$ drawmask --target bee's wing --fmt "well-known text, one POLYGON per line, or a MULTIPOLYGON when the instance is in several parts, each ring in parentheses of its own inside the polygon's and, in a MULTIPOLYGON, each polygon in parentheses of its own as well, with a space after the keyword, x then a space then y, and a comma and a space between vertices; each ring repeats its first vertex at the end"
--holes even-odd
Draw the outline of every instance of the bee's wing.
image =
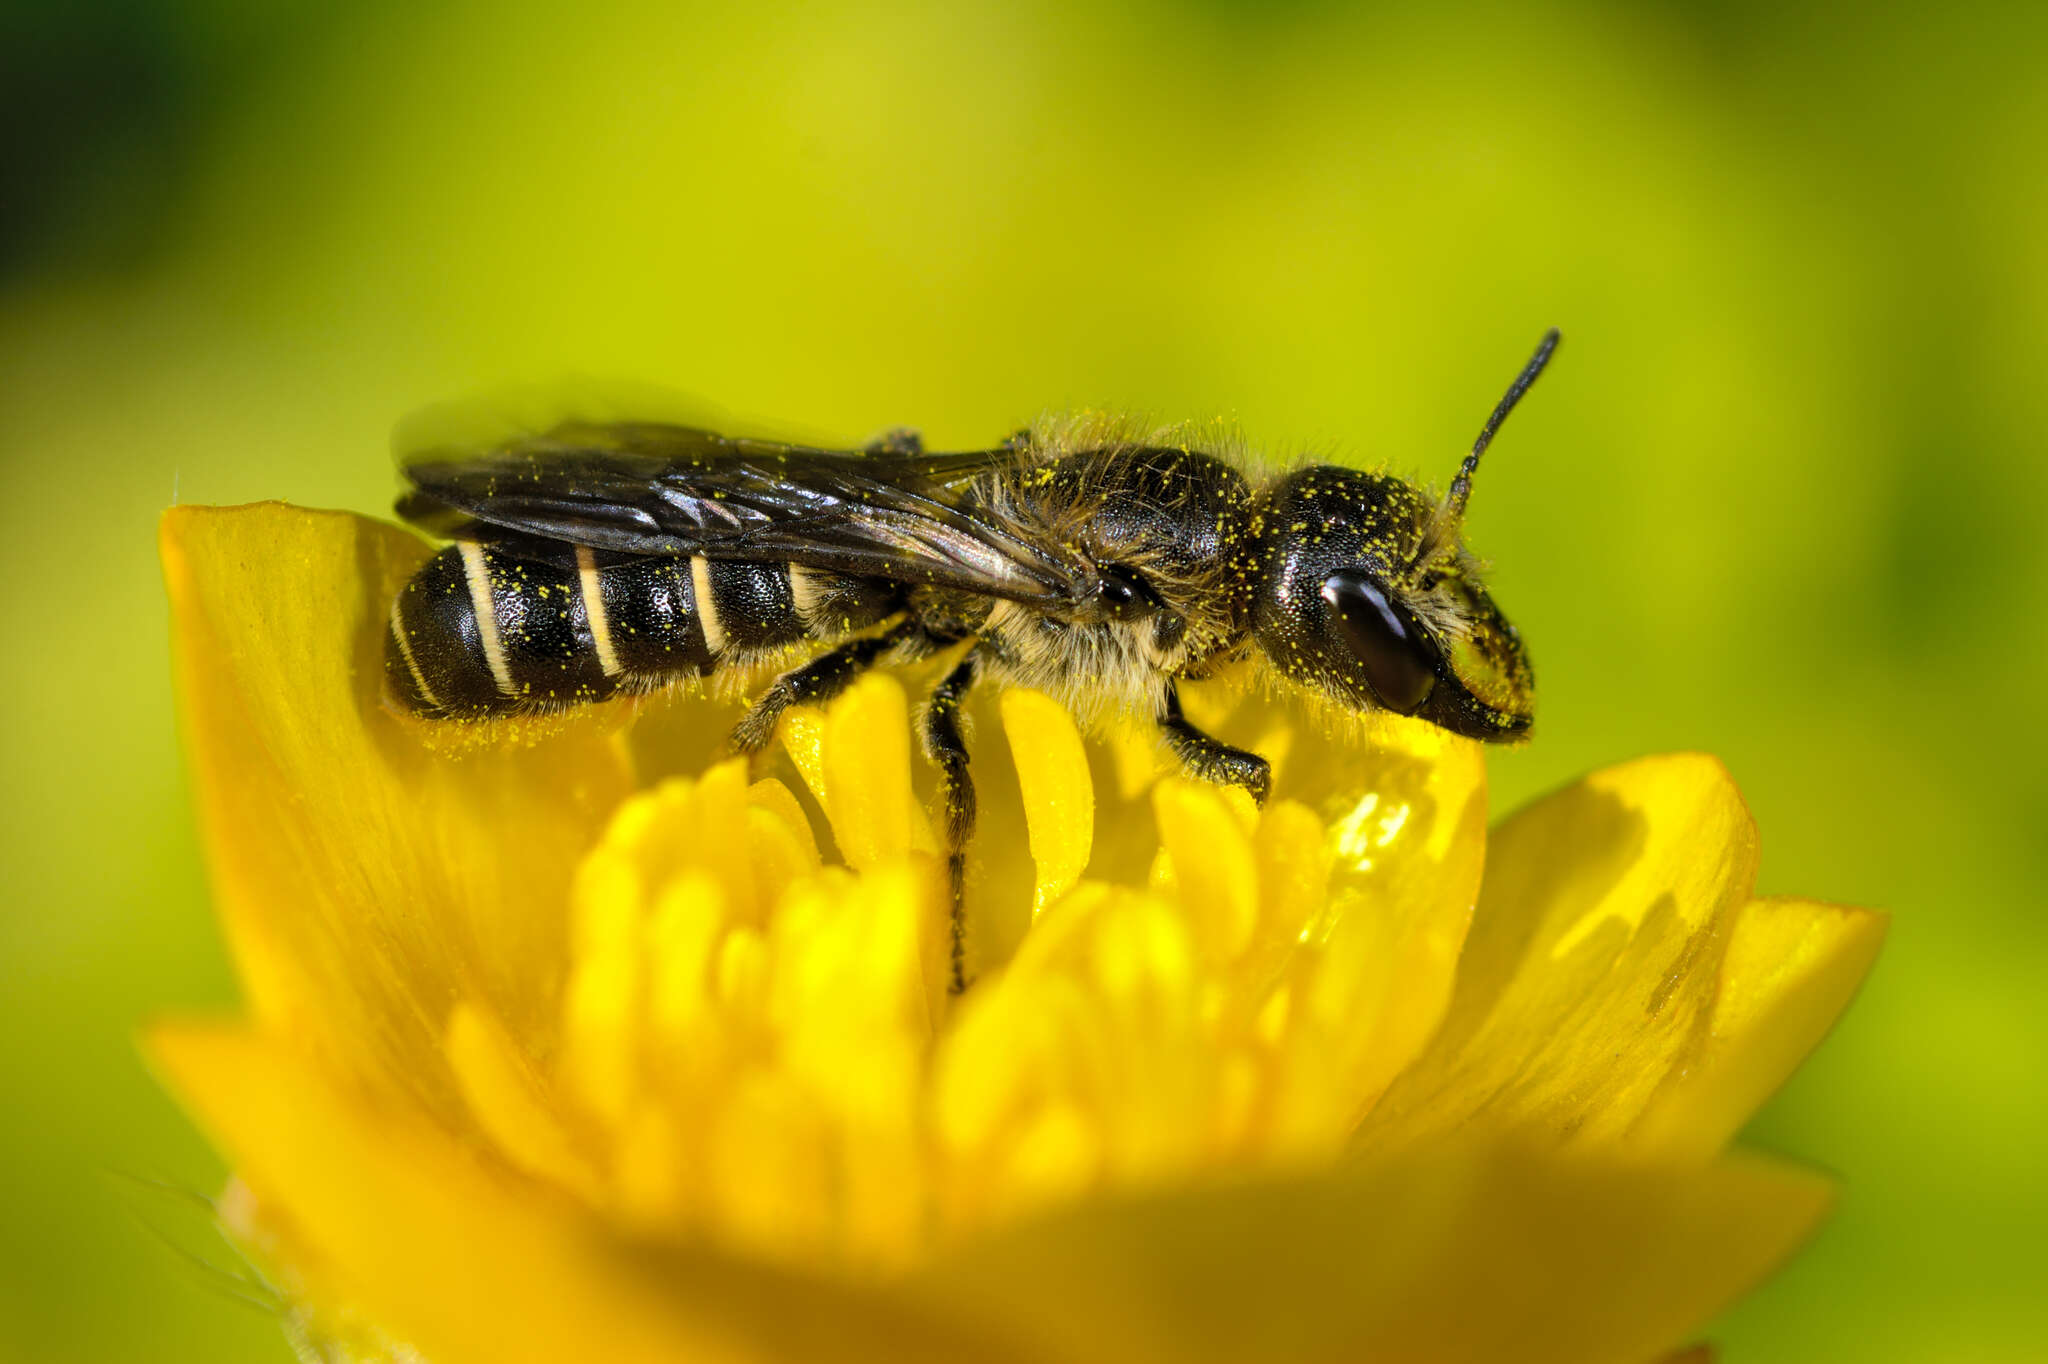
POLYGON ((403 470, 412 487, 397 503, 401 517, 441 535, 484 527, 620 553, 786 562, 853 575, 941 585, 1032 604, 1082 602, 1099 589, 1093 565, 1080 555, 1009 531, 959 503, 958 486, 1016 456, 1006 449, 960 454, 836 451, 728 437, 693 428, 650 423, 565 423, 542 435, 515 439, 481 450, 432 450, 408 457, 403 470))

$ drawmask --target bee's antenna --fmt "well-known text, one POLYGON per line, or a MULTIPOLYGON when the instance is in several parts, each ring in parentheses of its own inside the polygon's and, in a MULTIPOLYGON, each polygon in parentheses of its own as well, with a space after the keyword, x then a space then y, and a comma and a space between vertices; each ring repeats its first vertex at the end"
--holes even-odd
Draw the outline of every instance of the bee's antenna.
POLYGON ((1545 333, 1533 355, 1493 411, 1469 454, 1462 462, 1453 480, 1443 509, 1446 520, 1453 522, 1462 517, 1470 494, 1471 480, 1482 456, 1505 419, 1545 368, 1561 339, 1561 333, 1554 326, 1545 333))

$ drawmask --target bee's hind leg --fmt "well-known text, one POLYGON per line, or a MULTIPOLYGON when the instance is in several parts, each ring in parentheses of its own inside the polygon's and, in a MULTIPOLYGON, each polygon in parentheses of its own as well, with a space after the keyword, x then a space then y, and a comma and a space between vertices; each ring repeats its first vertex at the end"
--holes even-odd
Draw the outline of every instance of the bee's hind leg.
POLYGON ((1244 788, 1261 807, 1270 793, 1271 764, 1260 755, 1227 745, 1198 729, 1185 718, 1176 687, 1168 685, 1158 721, 1168 747, 1193 775, 1204 780, 1244 788))
POLYGON ((977 805, 960 718, 962 701, 977 679, 980 664, 971 652, 932 690, 922 727, 926 755, 939 767, 945 816, 944 830, 950 898, 950 992, 957 996, 967 988, 964 900, 965 852, 975 828, 977 805))
POLYGON ((820 704, 836 697, 910 634, 908 626, 899 626, 880 634, 849 640, 776 679, 735 726, 729 741, 734 753, 749 757, 767 747, 774 739, 781 715, 792 705, 820 704))

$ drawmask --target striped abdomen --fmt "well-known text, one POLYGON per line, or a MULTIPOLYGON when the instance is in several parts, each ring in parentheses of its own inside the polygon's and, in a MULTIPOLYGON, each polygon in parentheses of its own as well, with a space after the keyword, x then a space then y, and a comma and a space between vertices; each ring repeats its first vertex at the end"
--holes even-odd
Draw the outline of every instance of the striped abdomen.
POLYGON ((828 639, 873 624, 896 606, 891 585, 773 563, 602 555, 581 547, 549 545, 547 554, 529 558, 473 542, 457 542, 436 553, 397 595, 387 632, 386 669, 391 693, 407 709, 432 718, 465 719, 563 709, 752 661, 810 638, 828 639))

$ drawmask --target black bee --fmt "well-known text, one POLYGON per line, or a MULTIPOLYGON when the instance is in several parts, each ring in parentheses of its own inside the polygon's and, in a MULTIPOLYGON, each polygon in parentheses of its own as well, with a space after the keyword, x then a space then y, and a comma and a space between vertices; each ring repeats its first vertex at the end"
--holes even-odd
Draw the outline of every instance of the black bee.
POLYGON ((1551 330, 1501 401, 1441 501, 1392 476, 1333 466, 1300 467, 1257 482, 1221 457, 1084 419, 1030 429, 984 452, 927 453, 913 432, 895 431, 862 450, 838 451, 728 437, 675 424, 574 422, 484 448, 427 451, 408 460, 401 516, 454 542, 433 556, 392 603, 387 647, 388 686, 401 707, 430 719, 467 720, 568 708, 720 671, 788 664, 804 645, 828 646, 767 685, 733 733, 734 748, 748 754, 768 746, 786 707, 830 699, 870 666, 967 648, 929 697, 923 747, 942 773, 955 904, 954 987, 964 986, 958 891, 976 808, 959 718, 964 695, 980 680, 1042 689, 1082 712, 1111 706, 1155 718, 1166 743, 1193 774, 1267 796, 1269 763, 1201 732, 1183 716, 1177 686, 1249 656, 1276 678, 1351 711, 1393 710, 1484 741, 1520 739, 1533 721, 1533 677, 1520 637, 1486 593, 1460 535, 1473 472, 1497 428, 1545 366, 1560 338, 1551 330))

